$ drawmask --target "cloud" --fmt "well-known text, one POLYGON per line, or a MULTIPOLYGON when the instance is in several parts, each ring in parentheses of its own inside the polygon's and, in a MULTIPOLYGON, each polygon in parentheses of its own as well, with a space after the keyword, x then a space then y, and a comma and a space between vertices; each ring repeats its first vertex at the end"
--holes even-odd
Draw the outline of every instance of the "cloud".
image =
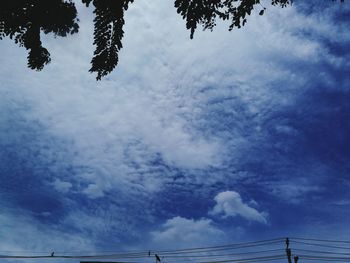
POLYGON ((277 196, 282 200, 289 203, 299 203, 302 201, 302 197, 306 196, 306 194, 314 193, 316 192, 320 193, 322 189, 320 189, 320 187, 316 185, 310 185, 310 183, 306 180, 301 180, 303 181, 295 182, 290 182, 278 183, 267 185, 267 187, 271 192, 273 195, 277 196))
MULTIPOLYGON (((58 140, 57 144, 41 137, 36 143, 44 159, 50 162, 50 169, 56 171, 69 162, 73 172, 69 178, 56 174, 52 181, 59 180, 76 186, 76 190, 92 198, 100 197, 114 189, 138 193, 138 191, 154 193, 173 180, 173 172, 163 172, 181 168, 188 182, 192 182, 194 176, 192 171, 218 169, 239 158, 241 150, 250 146, 250 137, 260 137, 247 134, 250 126, 258 129, 265 118, 264 113, 293 103, 298 89, 305 84, 304 76, 297 75, 281 66, 282 58, 307 62, 326 55, 319 42, 299 37, 290 32, 291 25, 274 23, 278 20, 288 21, 295 17, 302 18, 294 8, 280 9, 272 8, 266 16, 251 16, 245 30, 227 31, 227 27, 220 24, 212 33, 197 31, 194 40, 190 40, 181 18, 170 3, 141 1, 130 6, 126 16, 124 47, 120 54, 120 62, 116 71, 101 82, 96 83, 93 76, 87 75, 92 41, 92 16, 86 8, 80 8, 81 29, 79 34, 71 37, 53 39, 49 36, 44 36, 45 43, 52 55, 52 62, 43 72, 37 73, 25 69, 26 62, 21 49, 7 60, 7 65, 2 74, 4 81, 1 92, 9 98, 10 104, 26 105, 29 110, 22 114, 28 126, 40 123, 42 132, 58 140), (274 82, 286 83, 283 92, 275 88, 274 82), (63 160, 57 160, 57 155, 71 157, 63 160), (21 58, 22 65, 11 57, 21 58), (173 27, 163 26, 163 20, 173 27), (159 167, 168 167, 159 173, 159 167)), ((208 180, 201 176, 194 178, 202 183, 220 181, 226 176, 221 173, 213 173, 208 180)), ((2 42, 5 54, 15 51, 12 43, 2 42)), ((309 22, 311 27, 317 24, 309 22)))
MULTIPOLYGON (((29 215, 24 213, 24 211, 2 209, 0 216, 0 222, 1 226, 0 233, 1 238, 7 242, 1 242, 0 247, 0 251, 15 251, 16 255, 28 255, 34 252, 41 252, 41 255, 48 255, 53 251, 59 252, 56 254, 61 254, 67 251, 95 251, 94 242, 85 236, 78 233, 71 233, 66 229, 62 229, 56 226, 50 225, 43 225, 29 215)), ((37 262, 34 260, 28 260, 28 262, 37 262)), ((6 262, 8 261, 4 260, 2 261, 6 262)))
POLYGON ((54 188, 58 191, 63 193, 67 193, 72 188, 72 184, 69 182, 61 181, 60 179, 56 179, 53 183, 54 188))
POLYGON ((101 197, 105 196, 103 191, 98 185, 94 184, 89 184, 83 191, 88 197, 93 199, 101 197))
MULTIPOLYGON (((64 222, 65 227, 77 229, 107 243, 115 239, 141 240, 155 223, 171 217, 153 236, 155 241, 183 240, 176 232, 193 233, 188 239, 200 241, 200 231, 205 240, 211 241, 204 230, 190 230, 209 228, 212 236, 220 237, 220 228, 209 219, 196 219, 211 208, 209 197, 223 189, 244 189, 264 207, 297 199, 307 206, 310 195, 331 179, 334 174, 345 177, 347 168, 319 158, 317 146, 325 153, 340 141, 338 149, 344 146, 349 133, 342 123, 348 123, 348 97, 339 92, 345 103, 334 106, 327 101, 320 105, 320 97, 309 91, 317 89, 322 93, 323 86, 339 91, 341 87, 338 76, 332 74, 348 64, 348 58, 333 54, 319 36, 341 41, 349 37, 347 26, 340 26, 328 17, 331 12, 306 16, 294 6, 286 9, 269 8, 265 16, 250 16, 246 27, 230 32, 221 23, 211 32, 196 32, 194 40, 190 40, 183 21, 170 2, 141 0, 130 6, 126 14, 125 36, 118 67, 110 76, 97 83, 92 75, 87 74, 93 49, 91 9, 79 8, 81 33, 65 38, 44 37, 43 41, 52 54, 52 63, 39 73, 26 69, 26 52, 5 40, 0 41, 3 65, 1 69, 0 152, 2 160, 10 160, 1 163, 1 191, 23 192, 25 187, 37 189, 35 194, 49 185, 59 191, 54 198, 60 201, 60 216, 49 202, 36 209, 30 200, 49 201, 49 193, 33 197, 34 193, 27 190, 27 197, 16 203, 12 195, 7 198, 11 204, 47 214, 44 219, 55 225, 64 222), (339 120, 336 137, 329 128, 337 116, 339 120), (324 111, 327 105, 340 111, 324 111), (318 163, 324 163, 325 168, 320 171, 318 163), (317 136, 317 127, 324 131, 317 136)), ((247 220, 262 223, 258 227, 266 227, 266 215, 249 202, 243 202, 239 194, 231 195, 218 199, 212 213, 228 217, 239 216, 247 220)), ((339 161, 339 150, 332 155, 339 161)), ((46 224, 38 221, 32 221, 33 225, 46 224)), ((279 213, 268 216, 279 218, 279 213)), ((348 88, 348 82, 344 81, 343 86, 348 88)))
POLYGON ((167 220, 162 226, 162 230, 152 232, 151 234, 153 242, 163 247, 175 247, 173 246, 181 247, 210 244, 223 242, 227 238, 224 232, 217 228, 214 224, 212 220, 204 218, 196 220, 192 219, 183 218, 183 217, 178 216, 167 220))
POLYGON ((266 216, 267 217, 266 213, 257 211, 256 209, 251 207, 247 204, 242 201, 240 194, 234 191, 227 191, 219 193, 215 196, 214 200, 216 201, 216 205, 214 206, 213 210, 208 213, 214 215, 218 215, 222 214, 225 217, 234 217, 239 216, 250 221, 254 221, 266 224, 267 222, 266 216))

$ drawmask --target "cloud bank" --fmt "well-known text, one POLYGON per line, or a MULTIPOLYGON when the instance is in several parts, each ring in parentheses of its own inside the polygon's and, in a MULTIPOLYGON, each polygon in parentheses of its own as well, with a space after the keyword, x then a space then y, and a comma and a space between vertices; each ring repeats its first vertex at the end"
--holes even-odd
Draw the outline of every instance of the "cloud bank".
POLYGON ((246 27, 230 32, 221 24, 212 32, 196 32, 194 40, 190 41, 184 24, 171 4, 164 1, 139 1, 131 6, 127 13, 124 44, 118 69, 98 84, 87 72, 92 51, 92 10, 80 8, 81 30, 79 34, 68 38, 52 39, 47 35, 43 40, 52 54, 52 63, 39 73, 26 69, 26 54, 6 40, 1 41, 2 58, 0 97, 0 181, 1 207, 11 207, 15 211, 2 210, 8 226, 2 230, 9 233, 12 227, 21 225, 35 233, 36 239, 10 241, 22 249, 38 249, 46 242, 44 236, 52 230, 52 242, 63 243, 69 234, 75 237, 74 248, 82 240, 92 240, 83 247, 106 249, 112 245, 124 249, 151 242, 172 244, 172 240, 189 243, 219 241, 223 232, 236 242, 240 226, 246 238, 254 239, 270 235, 284 235, 287 231, 304 233, 306 223, 325 229, 334 222, 343 227, 349 215, 348 203, 350 131, 349 84, 348 19, 336 24, 334 17, 344 17, 349 6, 335 7, 334 3, 308 14, 300 4, 286 9, 269 8, 265 16, 251 16, 246 27), (341 201, 343 205, 334 210, 333 204, 341 201), (257 200, 258 207, 246 200, 257 200), (269 211, 268 220, 262 211, 269 211), (236 192, 222 192, 234 188, 236 192), (336 214, 329 216, 330 208, 336 214), (237 224, 232 231, 232 221, 237 224))

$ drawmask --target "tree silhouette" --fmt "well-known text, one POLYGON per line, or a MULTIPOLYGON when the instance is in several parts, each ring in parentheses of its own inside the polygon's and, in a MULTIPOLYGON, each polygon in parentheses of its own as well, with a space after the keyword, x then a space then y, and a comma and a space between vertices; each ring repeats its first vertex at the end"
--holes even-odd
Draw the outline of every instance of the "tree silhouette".
POLYGON ((25 47, 29 51, 28 56, 28 67, 32 69, 41 70, 44 66, 46 64, 50 62, 50 54, 47 49, 43 47, 40 38, 40 31, 44 32, 45 34, 52 33, 58 36, 65 36, 69 33, 72 34, 78 32, 77 16, 77 12, 73 3, 59 0, 42 1, 36 0, 6 0, 1 2, 0 6, 0 40, 5 36, 12 38, 18 44, 25 47))
POLYGON ((92 1, 95 8, 94 12, 95 16, 94 23, 94 44, 96 47, 93 57, 91 61, 92 66, 89 72, 97 72, 97 78, 98 80, 112 71, 118 63, 118 52, 122 47, 122 40, 124 33, 123 28, 124 22, 124 11, 128 9, 129 3, 133 3, 133 0, 81 0, 88 6, 92 1))
MULTIPOLYGON (((28 67, 39 71, 50 62, 50 54, 47 49, 43 47, 40 38, 40 33, 52 33, 56 36, 64 36, 78 32, 78 21, 76 7, 72 1, 58 0, 2 0, 0 4, 0 39, 8 37, 14 40, 16 44, 25 47, 28 51, 28 67)), ((124 19, 124 13, 133 0, 81 0, 87 6, 94 5, 94 41, 95 49, 91 64, 90 73, 97 72, 97 81, 112 71, 118 63, 118 53, 122 46, 124 19)), ((245 25, 249 16, 254 8, 258 8, 259 14, 263 15, 266 8, 257 0, 175 0, 174 7, 186 22, 186 26, 192 39, 198 25, 202 25, 204 29, 214 29, 217 19, 230 21, 229 31, 245 25)), ((270 0, 272 5, 284 7, 291 4, 293 0, 270 0)))

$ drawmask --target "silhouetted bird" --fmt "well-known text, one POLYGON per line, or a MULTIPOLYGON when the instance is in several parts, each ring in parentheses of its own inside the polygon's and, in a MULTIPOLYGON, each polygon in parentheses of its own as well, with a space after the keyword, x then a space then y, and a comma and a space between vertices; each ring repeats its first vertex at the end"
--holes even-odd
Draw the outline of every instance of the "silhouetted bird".
POLYGON ((51 255, 52 258, 54 256, 54 252, 52 252, 51 255))

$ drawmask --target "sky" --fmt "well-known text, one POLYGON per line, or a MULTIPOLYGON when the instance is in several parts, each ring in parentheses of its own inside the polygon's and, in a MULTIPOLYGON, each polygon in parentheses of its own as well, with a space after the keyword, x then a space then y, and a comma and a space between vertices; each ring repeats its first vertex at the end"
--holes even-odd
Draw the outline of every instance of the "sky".
POLYGON ((350 233, 350 100, 349 3, 326 1, 295 2, 293 6, 285 8, 267 6, 265 14, 260 16, 255 12, 249 17, 247 25, 229 32, 227 23, 219 22, 212 32, 198 29, 191 41, 185 24, 170 1, 154 0, 137 0, 126 12, 124 46, 119 55, 119 65, 110 75, 97 82, 94 75, 88 72, 93 51, 93 10, 77 2, 80 24, 79 33, 65 38, 42 35, 43 45, 50 51, 52 60, 40 73, 26 68, 26 51, 7 39, 0 41, 0 219, 0 255, 11 251, 30 252, 49 251, 93 251, 196 247, 290 236, 347 239, 350 233))

